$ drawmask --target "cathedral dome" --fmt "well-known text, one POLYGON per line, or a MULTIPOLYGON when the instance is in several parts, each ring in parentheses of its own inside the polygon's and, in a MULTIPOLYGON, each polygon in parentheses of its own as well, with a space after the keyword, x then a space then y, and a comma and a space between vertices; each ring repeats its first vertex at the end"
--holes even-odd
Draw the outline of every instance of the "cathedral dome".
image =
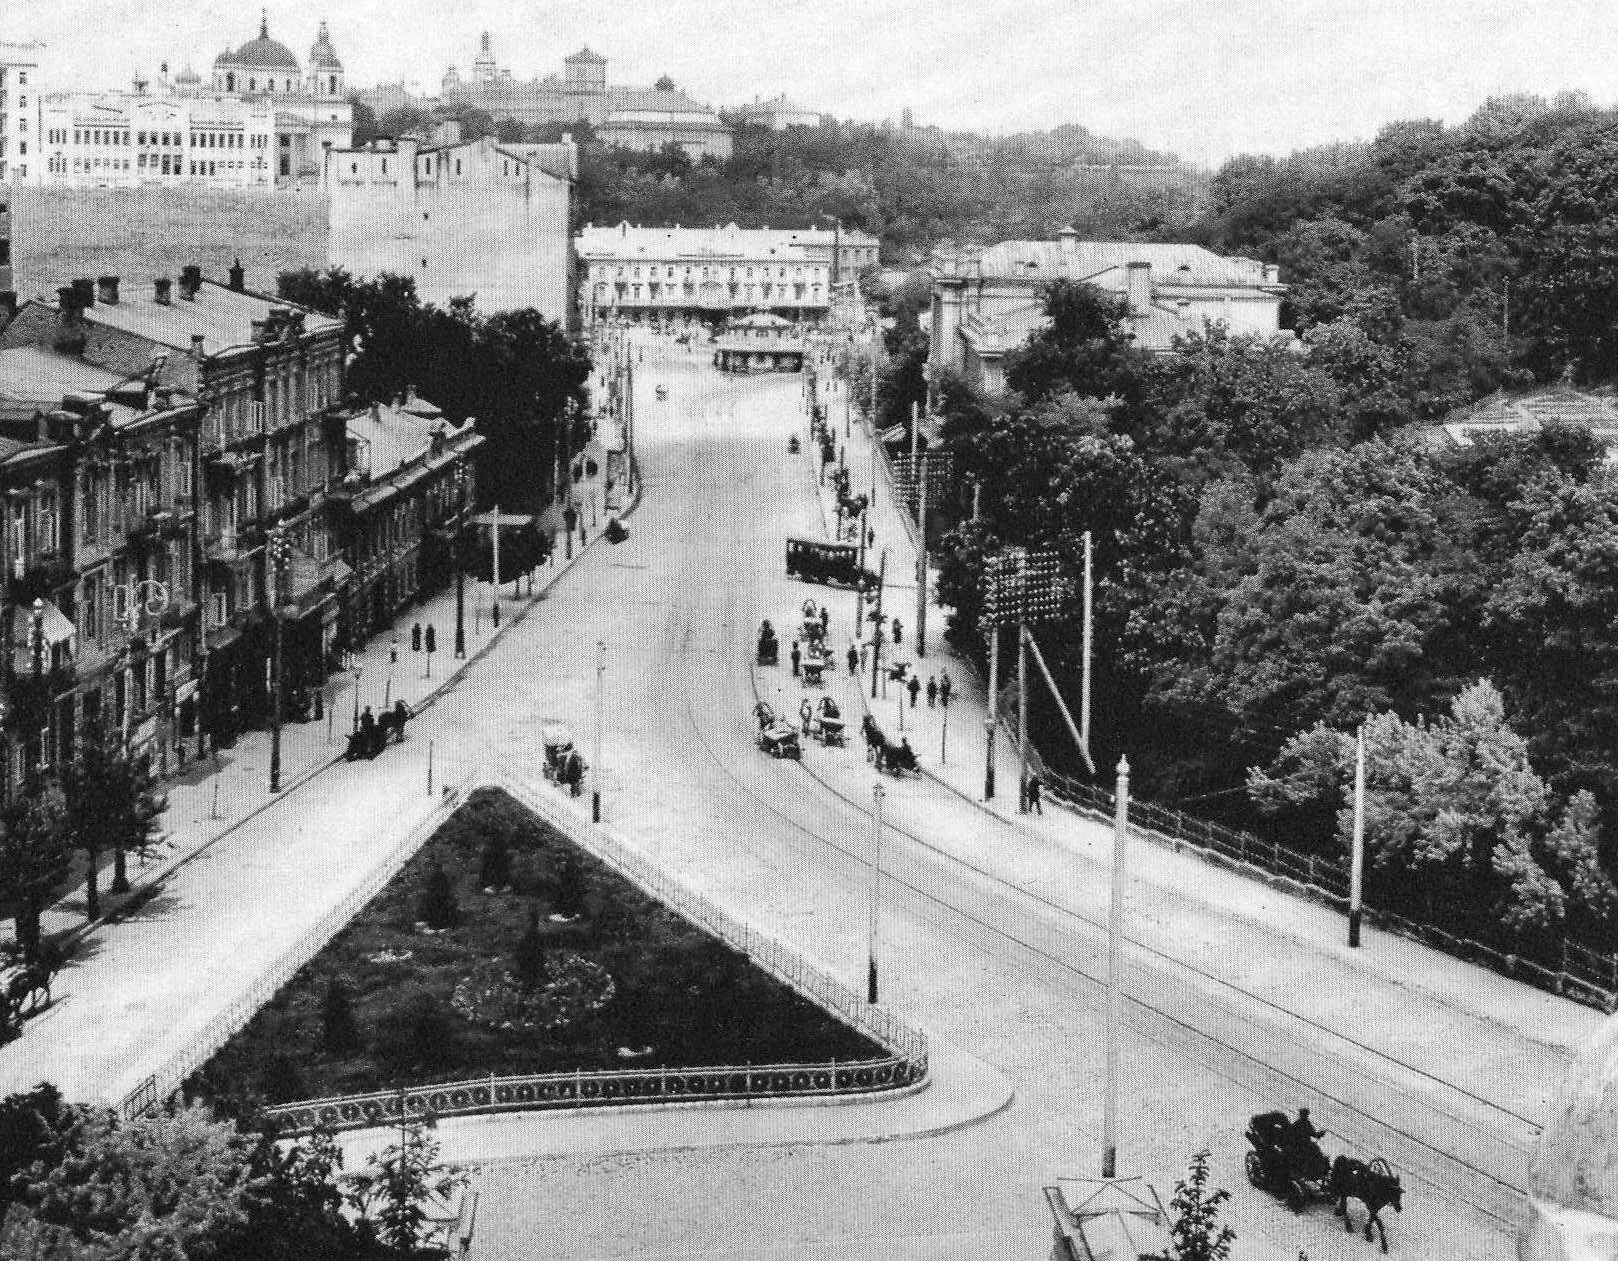
POLYGON ((330 41, 327 23, 323 19, 319 27, 317 38, 310 51, 309 60, 312 69, 341 71, 343 67, 330 41))
POLYGON ((227 50, 216 59, 215 66, 227 65, 252 70, 266 70, 299 72, 299 62, 290 49, 267 35, 267 18, 261 20, 261 28, 258 38, 246 43, 233 53, 227 50))

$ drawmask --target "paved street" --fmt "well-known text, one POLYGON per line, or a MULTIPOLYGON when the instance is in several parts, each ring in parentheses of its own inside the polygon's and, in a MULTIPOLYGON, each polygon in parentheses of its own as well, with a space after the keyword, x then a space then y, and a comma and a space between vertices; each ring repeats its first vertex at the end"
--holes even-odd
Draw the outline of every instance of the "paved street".
MULTIPOLYGON (((98 932, 92 968, 115 981, 149 974, 159 954, 199 975, 184 991, 202 1025, 257 943, 287 942, 385 850, 425 777, 420 754, 432 740, 440 776, 452 780, 485 763, 536 781, 540 726, 564 719, 590 748, 598 640, 606 644, 602 773, 606 821, 701 891, 857 985, 864 980, 872 772, 859 749, 806 748, 804 764, 772 761, 753 748, 752 704, 760 696, 793 715, 804 690, 787 667, 752 669, 759 618, 790 628, 806 595, 830 603, 834 649, 847 649, 854 596, 785 579, 781 536, 823 531, 824 512, 809 456, 787 456, 787 435, 806 436, 799 377, 720 380, 705 359, 658 343, 647 348, 636 421, 646 492, 623 546, 594 546, 418 722, 405 749, 320 775, 192 865, 241 891, 229 909, 171 895, 140 921, 98 932), (259 888, 282 883, 293 896, 271 903, 259 888), (237 960, 216 980, 201 963, 237 960), (229 879, 254 863, 260 879, 229 879)), ((883 999, 1012 1084, 1012 1104, 970 1127, 888 1143, 834 1141, 786 1128, 764 1144, 728 1124, 694 1125, 689 1111, 526 1123, 530 1138, 477 1126, 445 1129, 446 1152, 481 1167, 478 1256, 1042 1257, 1050 1232, 1041 1183, 1099 1170, 1101 988, 1109 834, 1054 807, 1032 821, 1014 817, 1015 768, 1002 741, 1001 798, 982 808, 982 700, 957 662, 947 764, 938 758, 944 714, 921 705, 904 719, 929 778, 879 781, 887 788, 881 962, 883 999)), ((1166 1197, 1192 1151, 1208 1147, 1246 1258, 1365 1257, 1367 1246, 1321 1207, 1300 1218, 1244 1183, 1242 1127, 1251 1112, 1306 1103, 1332 1132, 1326 1148, 1385 1155, 1405 1176, 1407 1212, 1389 1221, 1391 1246, 1403 1256, 1506 1258, 1529 1146, 1571 1043, 1598 1022, 1597 1014, 1375 933, 1351 954, 1338 916, 1166 850, 1135 846, 1121 1171, 1148 1173, 1166 1197)), ((874 519, 891 574, 909 572, 906 537, 888 505, 874 519)), ((57 1062, 34 1033, 0 1055, 26 1055, 29 1073, 57 1062)), ((829 687, 856 724, 862 703, 844 672, 829 687)), ((934 609, 925 672, 942 665, 942 617, 934 609)), ((855 491, 865 490, 866 447, 850 438, 855 491)), ((898 698, 891 690, 874 711, 896 736, 898 698)))

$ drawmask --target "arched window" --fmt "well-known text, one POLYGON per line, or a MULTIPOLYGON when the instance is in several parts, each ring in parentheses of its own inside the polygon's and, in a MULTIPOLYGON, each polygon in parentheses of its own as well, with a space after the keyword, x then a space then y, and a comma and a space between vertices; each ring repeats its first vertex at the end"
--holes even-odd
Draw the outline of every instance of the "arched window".
POLYGON ((256 78, 250 78, 249 83, 249 91, 256 91, 256 78))
POLYGON ((337 77, 334 75, 329 78, 329 94, 333 95, 337 95, 337 77))

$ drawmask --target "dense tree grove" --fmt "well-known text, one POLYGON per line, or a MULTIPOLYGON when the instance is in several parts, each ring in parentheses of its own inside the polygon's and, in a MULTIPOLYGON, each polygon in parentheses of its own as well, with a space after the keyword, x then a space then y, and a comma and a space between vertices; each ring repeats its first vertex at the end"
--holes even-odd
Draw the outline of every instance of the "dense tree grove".
MULTIPOLYGON (((1366 723, 1373 762, 1372 884, 1382 904, 1525 949, 1551 945, 1563 931, 1596 944, 1610 942, 1617 905, 1609 877, 1618 789, 1618 486, 1588 430, 1551 426, 1531 437, 1486 439, 1461 449, 1424 440, 1397 408, 1399 372, 1374 336, 1340 312, 1293 345, 1214 330, 1182 339, 1174 356, 1146 357, 1130 345, 1119 306, 1105 294, 1058 282, 1046 294, 1052 323, 1007 362, 1013 392, 990 401, 949 376, 937 388, 943 435, 965 485, 979 488, 981 518, 957 523, 942 541, 939 598, 956 609, 951 635, 976 652, 984 559, 1008 544, 1054 551, 1076 578, 1086 530, 1096 539, 1096 755, 1104 765, 1127 751, 1141 791, 1323 850, 1347 844, 1339 816, 1352 731, 1366 723)), ((1062 617, 1038 632, 1063 690, 1077 694, 1080 629, 1076 583, 1062 617)), ((1042 704, 1031 716, 1055 753, 1066 740, 1042 704)))
POLYGON ((465 1181, 457 1170, 439 1164, 434 1138, 413 1124, 366 1169, 343 1172, 341 1153, 329 1135, 318 1133, 292 1146, 193 1104, 122 1121, 110 1110, 65 1102, 54 1086, 46 1085, 0 1100, 0 1255, 59 1258, 63 1261, 144 1261, 227 1258, 237 1261, 412 1261, 445 1255, 429 1238, 424 1210, 433 1196, 452 1191, 465 1181))
POLYGON ((569 458, 589 436, 585 410, 590 363, 587 352, 557 324, 528 309, 482 316, 470 300, 454 299, 446 308, 420 302, 411 278, 388 274, 369 280, 356 279, 340 268, 282 273, 277 289, 282 297, 344 320, 351 353, 344 383, 353 402, 394 401, 413 387, 457 423, 473 415, 486 441, 479 454, 479 490, 484 502, 537 512, 555 481, 559 446, 569 458))

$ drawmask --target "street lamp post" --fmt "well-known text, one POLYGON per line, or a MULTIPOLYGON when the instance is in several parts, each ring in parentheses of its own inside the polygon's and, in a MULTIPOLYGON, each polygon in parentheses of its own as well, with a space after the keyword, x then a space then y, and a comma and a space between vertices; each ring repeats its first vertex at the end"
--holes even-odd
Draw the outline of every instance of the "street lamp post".
POLYGON ((283 529, 277 528, 269 533, 267 555, 270 567, 270 610, 273 622, 272 737, 269 779, 269 792, 280 792, 282 755, 281 744, 283 710, 284 668, 284 620, 282 614, 282 583, 290 546, 283 529))
POLYGON ((1102 1175, 1107 1180, 1116 1176, 1117 1121, 1117 1085, 1121 1023, 1120 962, 1125 904, 1126 863, 1129 795, 1129 766, 1126 758, 1121 757, 1117 767, 1113 856, 1108 933, 1105 1094, 1104 1099, 1102 1175))
POLYGON ((591 769, 592 791, 592 821, 597 823, 601 822, 601 766, 604 718, 604 692, 605 646, 604 641, 598 641, 596 703, 594 742, 594 759, 591 769))

